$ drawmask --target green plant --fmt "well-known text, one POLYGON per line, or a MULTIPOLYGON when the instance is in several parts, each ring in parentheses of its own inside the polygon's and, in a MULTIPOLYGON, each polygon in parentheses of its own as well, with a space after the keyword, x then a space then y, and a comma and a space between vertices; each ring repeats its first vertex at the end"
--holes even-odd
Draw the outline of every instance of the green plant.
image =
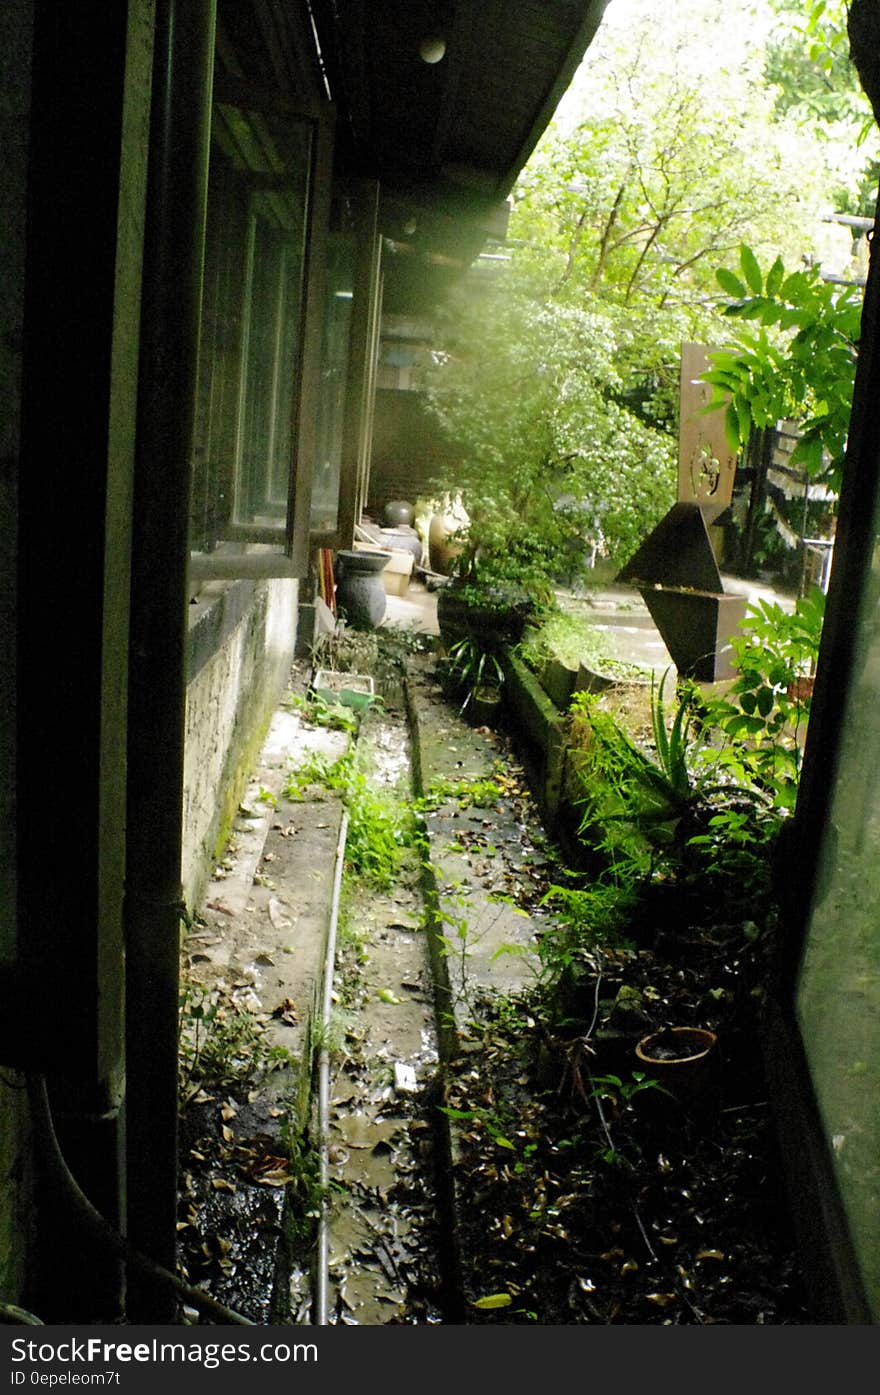
POLYGON ((452 681, 464 694, 459 711, 464 712, 468 705, 488 690, 500 690, 505 680, 504 669, 498 656, 491 647, 475 635, 466 635, 454 643, 448 652, 447 671, 452 681))
POLYGON ((496 1146, 511 1151, 516 1151, 516 1146, 507 1135, 512 1130, 510 1124, 501 1119, 497 1112, 484 1107, 477 1106, 472 1109, 463 1110, 447 1106, 438 1106, 439 1110, 449 1118, 456 1121, 469 1123, 478 1129, 484 1130, 496 1146))
POLYGON ((289 799, 302 799, 317 786, 324 791, 335 793, 342 801, 348 815, 345 858, 347 870, 379 889, 386 889, 392 885, 405 849, 413 844, 416 837, 416 826, 412 806, 373 786, 358 765, 356 752, 349 751, 333 762, 317 754, 288 776, 284 791, 289 799))
POLYGON ((647 1077, 643 1072, 633 1071, 628 1082, 616 1074, 590 1075, 591 1097, 610 1105, 616 1115, 631 1105, 633 1100, 640 1094, 646 1091, 657 1091, 671 1097, 671 1093, 657 1079, 647 1077))
POLYGON ((687 836, 690 815, 704 793, 692 756, 697 712, 696 690, 690 685, 681 685, 671 722, 667 719, 664 691, 668 670, 659 683, 652 682, 652 711, 653 753, 639 746, 613 717, 602 709, 595 694, 576 693, 571 706, 572 721, 588 731, 586 743, 579 748, 579 804, 582 810, 579 834, 586 839, 592 838, 611 863, 641 865, 643 873, 650 873, 659 850, 668 850, 687 836))
POLYGON ((184 979, 180 993, 179 1042, 179 1091, 181 1106, 202 1090, 217 1090, 257 1081, 275 1069, 295 1065, 295 1059, 284 1049, 267 1043, 263 1027, 254 1014, 242 1007, 226 992, 184 979))
POLYGON ((572 668, 577 668, 581 662, 598 669, 608 660, 605 644, 598 630, 582 617, 559 609, 548 613, 542 617, 539 624, 531 626, 517 648, 518 656, 534 671, 539 672, 544 663, 554 659, 572 668))
POLYGON ((724 407, 728 441, 734 451, 747 447, 752 431, 774 428, 780 419, 795 418, 801 426, 801 436, 792 454, 791 465, 802 464, 810 478, 824 477, 835 490, 839 489, 844 449, 848 432, 860 329, 862 295, 859 287, 824 282, 818 265, 787 273, 779 256, 765 274, 751 248, 740 245, 738 273, 722 266, 715 274, 722 289, 730 298, 724 306, 724 315, 758 325, 754 333, 741 326, 725 347, 710 353, 711 366, 702 376, 714 391, 704 409, 706 413, 724 407))
POLYGON ((737 675, 725 696, 708 701, 705 710, 705 718, 731 742, 718 758, 737 780, 755 784, 768 791, 776 808, 788 812, 794 809, 802 760, 801 742, 808 722, 811 702, 811 680, 815 670, 824 619, 825 595, 816 587, 796 601, 793 612, 789 612, 777 602, 760 601, 749 606, 741 627, 743 633, 732 641, 737 675))
POLYGON ((311 725, 354 733, 358 730, 359 720, 357 711, 339 701, 332 701, 310 689, 306 696, 294 695, 284 703, 288 710, 299 713, 311 725))
POLYGON ((444 802, 453 800, 463 809, 470 807, 491 807, 496 804, 503 792, 500 784, 493 778, 476 778, 472 780, 452 781, 438 778, 433 780, 425 794, 418 799, 415 806, 418 812, 428 812, 436 809, 444 802))

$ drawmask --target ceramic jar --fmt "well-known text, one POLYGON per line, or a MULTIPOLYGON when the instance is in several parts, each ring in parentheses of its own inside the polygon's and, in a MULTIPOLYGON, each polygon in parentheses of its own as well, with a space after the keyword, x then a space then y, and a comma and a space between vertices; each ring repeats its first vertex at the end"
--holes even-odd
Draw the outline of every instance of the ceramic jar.
POLYGON ((385 504, 383 514, 385 525, 392 528, 402 525, 412 526, 414 518, 414 509, 408 502, 401 500, 392 500, 385 504))
POLYGON ((373 629, 382 623, 386 609, 386 596, 381 575, 392 554, 387 551, 360 551, 352 549, 338 551, 336 559, 336 598, 337 606, 352 627, 358 629, 373 629))

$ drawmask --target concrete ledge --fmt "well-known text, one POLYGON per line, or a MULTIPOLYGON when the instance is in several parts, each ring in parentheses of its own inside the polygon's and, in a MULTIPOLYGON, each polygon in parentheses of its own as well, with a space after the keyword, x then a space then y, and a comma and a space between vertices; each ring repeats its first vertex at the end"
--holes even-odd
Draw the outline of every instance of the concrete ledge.
POLYGON ((561 793, 565 748, 563 719, 556 705, 531 670, 512 653, 506 652, 503 659, 506 676, 505 701, 510 715, 518 725, 523 744, 523 751, 532 768, 536 796, 542 817, 549 825, 556 825, 561 793))

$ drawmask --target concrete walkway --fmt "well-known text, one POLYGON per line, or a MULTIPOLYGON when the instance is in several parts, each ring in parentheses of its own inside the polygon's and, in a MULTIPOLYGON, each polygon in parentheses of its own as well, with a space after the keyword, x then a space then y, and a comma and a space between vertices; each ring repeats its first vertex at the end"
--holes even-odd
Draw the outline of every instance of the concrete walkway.
MULTIPOLYGON (((440 1060, 454 1047, 483 990, 513 992, 533 974, 542 909, 517 910, 518 890, 547 861, 540 824, 520 779, 491 729, 471 727, 442 696, 429 654, 409 656, 405 688, 414 792, 434 795, 426 812, 425 907, 392 905, 378 929, 372 973, 395 980, 389 993, 376 980, 366 998, 383 1017, 369 1027, 370 1055, 387 1071, 401 1061, 420 1089, 430 1089, 431 1056, 395 1036, 404 1014, 402 999, 431 1003, 430 985, 419 995, 420 971, 397 964, 403 938, 421 940, 416 925, 429 929, 440 1060), (479 785, 492 780, 501 790, 484 805, 479 801, 479 785)), ((274 1074, 240 1117, 225 1117, 220 1099, 202 1106, 224 1118, 224 1136, 256 1129, 278 1141, 277 1153, 283 1156, 282 1122, 293 1094, 306 1112, 317 1006, 320 1000, 343 820, 339 797, 290 798, 288 775, 316 755, 331 762, 345 751, 351 736, 307 723, 297 705, 311 678, 309 661, 297 662, 289 689, 270 727, 224 858, 220 861, 184 946, 185 975, 191 985, 220 990, 253 1014, 270 1048, 284 1048, 300 1068, 274 1074)), ((215 1297, 236 1309, 247 1303, 256 1322, 277 1321, 274 1251, 283 1243, 283 1190, 235 1178, 239 1209, 251 1191, 255 1202, 277 1201, 275 1208, 262 1206, 258 1246, 249 1250, 247 1233, 231 1241, 228 1274, 251 1274, 249 1294, 224 1275, 211 1287, 215 1297), (263 1292, 259 1292, 259 1265, 266 1271, 263 1292)), ((577 601, 606 639, 612 657, 661 672, 672 662, 638 592, 611 585, 577 601)), ((349 1123, 334 1138, 339 1159, 364 1157, 375 1147, 389 1156, 389 1142, 370 1125, 364 1139, 351 1133, 352 1124, 387 1115, 390 1144, 414 1168, 414 1156, 391 1106, 395 1090, 378 1080, 365 1107, 334 1087, 334 1099, 349 1123)), ((390 1282, 388 1255, 377 1281, 335 1280, 335 1298, 355 1304, 343 1321, 387 1322, 399 1299, 400 1284, 390 1282)), ((383 627, 437 636, 437 592, 413 581, 404 596, 388 596, 383 627)), ((193 1208, 201 1193, 218 1201, 218 1179, 190 1164, 193 1208)), ((292 1321, 312 1322, 307 1284, 295 1291, 291 1280, 292 1321)), ((378 1238, 375 1224, 354 1231, 361 1251, 378 1238)), ((337 1244, 351 1248, 355 1243, 343 1228, 337 1244)), ((407 1255, 398 1246, 396 1263, 402 1273, 407 1255)), ((454 1152, 454 1133, 447 1129, 444 1147, 454 1152)), ((762 587, 752 594, 781 600, 762 587)), ((355 1178, 361 1197, 371 1191, 355 1178)), ((413 1041, 427 1040, 418 1025, 413 1041)))

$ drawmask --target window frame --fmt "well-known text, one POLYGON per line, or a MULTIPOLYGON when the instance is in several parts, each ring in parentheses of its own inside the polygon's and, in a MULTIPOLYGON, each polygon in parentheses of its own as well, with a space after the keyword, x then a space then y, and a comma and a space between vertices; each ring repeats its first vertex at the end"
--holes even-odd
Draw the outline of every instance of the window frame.
MULTIPOLYGON (((304 224, 300 322, 298 327, 296 365, 290 395, 290 448, 286 481, 286 517, 278 526, 243 522, 238 515, 237 474, 247 367, 244 339, 246 328, 242 318, 242 338, 236 362, 235 461, 228 484, 233 494, 229 517, 223 524, 223 540, 210 551, 190 548, 189 574, 192 581, 254 577, 305 577, 309 565, 311 492, 315 449, 315 421, 319 387, 323 316, 326 243, 330 215, 335 109, 330 102, 308 102, 289 99, 270 87, 226 74, 215 75, 212 103, 217 107, 236 108, 245 113, 290 120, 307 126, 310 137, 304 224)), ((288 186, 290 181, 243 169, 227 176, 244 190, 288 186)), ((249 209, 246 241, 256 236, 249 209)), ((194 479, 198 474, 201 462, 194 462, 194 479)), ((244 289, 239 310, 244 317, 244 289)), ((203 475, 207 480, 208 466, 203 466, 203 475)))

